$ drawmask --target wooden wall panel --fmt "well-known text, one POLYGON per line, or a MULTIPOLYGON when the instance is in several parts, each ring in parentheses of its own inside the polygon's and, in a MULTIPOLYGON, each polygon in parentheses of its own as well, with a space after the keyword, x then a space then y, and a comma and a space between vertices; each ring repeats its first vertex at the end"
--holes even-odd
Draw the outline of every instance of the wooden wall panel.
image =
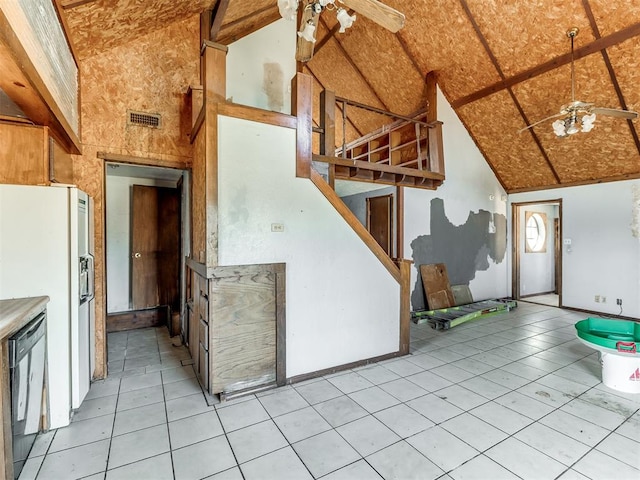
POLYGON ((210 354, 212 358, 211 371, 211 393, 217 393, 242 389, 255 385, 255 380, 262 384, 276 381, 276 275, 264 273, 210 279, 210 292, 213 326, 211 331, 210 354))
POLYGON ((126 46, 143 36, 164 30, 169 25, 177 21, 181 22, 216 4, 217 0, 194 0, 186 1, 164 0, 146 0, 142 2, 138 0, 96 0, 65 11, 67 22, 75 45, 76 52, 80 59, 85 59, 119 46, 126 46))
MULTIPOLYGON (((534 128, 540 140, 563 183, 609 177, 637 171, 638 167, 637 159, 638 152, 626 121, 606 116, 598 115, 593 131, 586 133, 578 133, 565 139, 556 137, 551 127, 552 119, 534 128)), ((529 119, 533 122, 558 112, 563 104, 569 103, 571 98, 570 66, 566 65, 514 87, 514 91, 529 119), (556 111, 547 110, 549 104, 557 105, 556 111)), ((576 99, 592 102, 601 107, 621 108, 601 55, 595 54, 576 61, 576 99)))
POLYGON ((577 41, 577 45, 584 45, 596 39, 589 26, 589 22, 581 2, 559 2, 555 0, 541 0, 533 2, 489 2, 481 0, 466 0, 471 12, 497 60, 504 74, 508 77, 547 61, 557 56, 568 52, 570 44, 565 32, 575 25, 581 29, 577 41), (535 24, 535 31, 529 31, 528 27, 535 24))
MULTIPOLYGON (((390 111, 406 115, 413 113, 424 107, 425 87, 425 82, 424 78, 405 54, 398 37, 362 16, 358 16, 355 25, 342 34, 336 32, 335 37, 390 111), (380 62, 378 58, 371 56, 371 51, 383 52, 384 62, 380 62)), ((334 15, 329 15, 324 18, 330 20, 326 22, 331 29, 336 22, 334 15)))
POLYGON ((199 19, 195 16, 141 38, 124 46, 115 48, 102 55, 93 57, 81 63, 83 143, 87 144, 100 145, 107 149, 119 149, 118 153, 136 156, 147 156, 150 151, 164 159, 185 159, 191 157, 191 147, 185 131, 190 131, 191 121, 186 94, 188 86, 199 82, 198 61, 193 59, 199 48, 199 19), (160 114, 162 118, 162 127, 157 129, 127 124, 127 109, 160 114))
POLYGON ((459 2, 440 0, 395 0, 386 3, 406 13, 407 18, 405 27, 398 33, 405 41, 412 55, 420 67, 423 75, 432 70, 438 71, 439 83, 446 97, 451 101, 499 81, 499 77, 459 2), (414 15, 413 12, 422 12, 414 15))
POLYGON ((461 107, 458 112, 459 117, 467 126, 471 135, 480 146, 486 158, 490 160, 501 181, 510 188, 534 187, 544 185, 552 185, 556 183, 552 172, 530 134, 525 132, 520 135, 517 131, 525 126, 519 113, 507 91, 503 91, 473 103, 461 107))
POLYGON ((44 127, 38 127, 29 125, 0 122, 0 183, 39 185, 45 184, 49 182, 48 141, 48 129, 44 127))

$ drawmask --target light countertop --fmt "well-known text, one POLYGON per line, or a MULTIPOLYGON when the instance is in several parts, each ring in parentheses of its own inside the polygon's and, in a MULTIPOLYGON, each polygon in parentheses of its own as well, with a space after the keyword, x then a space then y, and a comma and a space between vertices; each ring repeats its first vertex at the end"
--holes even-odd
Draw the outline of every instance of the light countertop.
POLYGON ((39 296, 37 297, 20 298, 14 299, 0 300, 0 339, 3 339, 16 332, 46 308, 46 304, 50 301, 48 296, 39 296))

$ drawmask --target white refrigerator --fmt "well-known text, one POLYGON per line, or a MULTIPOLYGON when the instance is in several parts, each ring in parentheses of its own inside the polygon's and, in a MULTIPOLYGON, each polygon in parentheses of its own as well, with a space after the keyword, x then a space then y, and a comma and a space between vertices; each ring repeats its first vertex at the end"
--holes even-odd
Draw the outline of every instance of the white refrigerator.
POLYGON ((51 298, 47 308, 47 385, 50 428, 58 428, 69 424, 72 410, 79 407, 88 391, 93 370, 94 335, 93 266, 92 200, 87 194, 72 186, 42 186, 0 185, 0 299, 47 295, 51 298))

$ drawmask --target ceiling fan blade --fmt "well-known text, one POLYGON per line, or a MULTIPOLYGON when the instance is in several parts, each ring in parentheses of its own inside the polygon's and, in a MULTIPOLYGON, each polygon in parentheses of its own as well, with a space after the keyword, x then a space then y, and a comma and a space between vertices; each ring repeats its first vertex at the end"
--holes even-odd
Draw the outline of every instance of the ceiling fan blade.
POLYGON ((563 113, 558 113, 540 120, 534 123, 529 125, 526 127, 519 130, 518 129, 518 133, 520 133, 529 129, 539 124, 554 118, 560 117, 566 115, 563 113))
POLYGON ((398 32, 405 25, 405 15, 398 11, 376 0, 339 0, 340 3, 360 14, 370 19, 376 23, 394 33, 398 32))
MULTIPOLYGON (((315 43, 307 40, 298 34, 296 50, 296 61, 301 62, 308 62, 313 56, 315 43)), ((316 30, 314 32, 314 39, 316 34, 319 15, 314 15, 310 8, 305 8, 302 14, 299 31, 303 31, 307 23, 311 23, 316 30)))
POLYGON ((624 110, 607 108, 593 107, 591 110, 592 113, 611 116, 619 118, 630 119, 634 119, 638 117, 638 113, 633 111, 624 110))

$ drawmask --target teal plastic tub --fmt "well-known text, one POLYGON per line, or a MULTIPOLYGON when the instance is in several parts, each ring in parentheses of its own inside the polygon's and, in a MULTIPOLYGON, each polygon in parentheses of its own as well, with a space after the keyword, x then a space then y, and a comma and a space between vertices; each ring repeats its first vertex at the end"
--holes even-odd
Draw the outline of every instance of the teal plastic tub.
POLYGON ((588 318, 575 324, 578 337, 585 341, 600 347, 615 350, 621 353, 627 353, 634 354, 640 352, 640 324, 632 321, 606 319, 602 318, 588 318))

